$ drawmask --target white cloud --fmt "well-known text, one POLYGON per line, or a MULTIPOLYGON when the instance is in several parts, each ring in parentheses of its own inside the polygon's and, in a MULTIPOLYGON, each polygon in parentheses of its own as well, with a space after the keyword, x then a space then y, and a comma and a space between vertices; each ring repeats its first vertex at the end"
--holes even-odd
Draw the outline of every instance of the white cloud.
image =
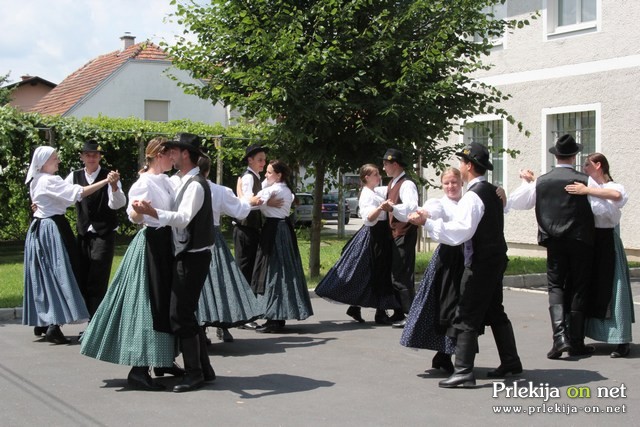
POLYGON ((176 23, 164 23, 163 19, 174 10, 167 0, 92 0, 88 1, 68 0, 0 0, 0 27, 3 33, 0 39, 0 76, 10 71, 10 80, 14 82, 19 80, 22 75, 38 76, 50 81, 57 83, 90 60, 98 56, 122 48, 122 42, 119 38, 127 31, 136 37, 136 42, 149 39, 155 43, 162 41, 172 42, 174 35, 182 32, 176 23))

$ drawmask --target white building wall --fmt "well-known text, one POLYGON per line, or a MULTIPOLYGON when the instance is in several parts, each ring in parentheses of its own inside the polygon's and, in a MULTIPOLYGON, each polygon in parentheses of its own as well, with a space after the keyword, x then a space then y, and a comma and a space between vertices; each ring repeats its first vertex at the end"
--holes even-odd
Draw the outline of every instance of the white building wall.
MULTIPOLYGON (((187 119, 208 124, 220 123, 227 125, 226 114, 223 104, 212 105, 210 101, 204 100, 194 95, 185 94, 182 88, 178 86, 177 82, 168 77, 167 72, 170 63, 157 61, 129 61, 101 84, 82 101, 70 110, 66 115, 78 117, 96 117, 100 115, 112 117, 133 117, 144 119, 144 100, 169 101, 169 120, 187 119)), ((195 82, 186 71, 176 69, 172 67, 169 71, 181 81, 188 82, 195 82)))
MULTIPOLYGON (((606 155, 609 160, 613 179, 624 185, 631 197, 623 210, 621 234, 629 255, 636 259, 640 256, 640 187, 634 167, 640 156, 636 136, 640 117, 640 48, 637 42, 640 38, 640 1, 598 0, 599 16, 595 28, 580 32, 565 34, 551 38, 547 36, 547 11, 543 10, 539 18, 531 21, 531 25, 507 35, 503 44, 497 47, 485 61, 494 65, 492 69, 478 73, 478 78, 513 96, 501 105, 531 132, 529 139, 515 127, 505 122, 506 132, 505 147, 521 151, 516 159, 506 159, 504 183, 507 190, 514 190, 520 183, 518 175, 520 169, 529 168, 539 175, 548 171, 552 165, 547 164, 547 150, 552 137, 547 125, 547 115, 586 108, 597 111, 596 150, 606 155)), ((534 211, 512 212, 505 216, 505 234, 510 247, 537 251, 537 227, 534 211)), ((508 17, 522 19, 528 17, 530 13, 550 4, 553 0, 508 0, 508 17)), ((430 190, 429 196, 440 196, 442 191, 430 190)), ((457 136, 451 138, 450 143, 459 143, 463 140, 457 136)), ((451 164, 457 166, 457 159, 452 159, 451 164)))

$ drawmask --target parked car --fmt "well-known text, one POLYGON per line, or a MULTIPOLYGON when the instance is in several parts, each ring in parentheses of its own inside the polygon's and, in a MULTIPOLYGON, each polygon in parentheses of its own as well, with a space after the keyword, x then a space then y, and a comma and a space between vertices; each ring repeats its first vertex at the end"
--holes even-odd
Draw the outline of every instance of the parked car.
POLYGON ((343 194, 345 202, 348 204, 350 211, 352 217, 359 217, 359 200, 358 195, 359 191, 355 189, 351 189, 349 190, 345 190, 343 194))
POLYGON ((291 220, 295 226, 304 225, 310 225, 312 221, 313 196, 308 193, 295 193, 296 199, 292 208, 291 220))
MULTIPOLYGON (((322 219, 329 220, 338 220, 338 193, 329 193, 323 195, 322 211, 322 219)), ((350 209, 348 203, 344 203, 344 223, 348 225, 350 218, 350 209)))

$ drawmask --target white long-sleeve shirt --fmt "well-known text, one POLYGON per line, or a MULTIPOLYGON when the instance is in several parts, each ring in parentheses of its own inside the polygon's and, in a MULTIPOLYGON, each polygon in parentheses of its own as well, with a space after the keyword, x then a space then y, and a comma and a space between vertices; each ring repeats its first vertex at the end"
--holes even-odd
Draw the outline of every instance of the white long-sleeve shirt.
POLYGON ((81 200, 82 196, 82 186, 76 184, 68 183, 59 176, 46 173, 37 173, 30 183, 30 195, 32 202, 38 207, 33 217, 40 218, 48 218, 55 215, 64 214, 68 207, 81 200))
MULTIPOLYGON (((129 216, 129 220, 136 223, 131 217, 133 210, 132 205, 133 201, 150 201, 152 206, 157 209, 166 210, 171 210, 175 196, 174 190, 169 178, 166 174, 154 174, 147 172, 140 175, 137 181, 131 187, 128 194, 129 201, 126 212, 129 216)), ((160 223, 158 219, 144 214, 142 218, 139 222, 152 227, 160 227, 160 223)))
MULTIPOLYGON (((419 198, 416 185, 412 181, 406 180, 400 186, 399 196, 402 203, 393 206, 393 215, 399 222, 408 222, 408 215, 416 211, 418 207, 419 198)), ((392 189, 400 179, 406 175, 404 172, 392 180, 391 185, 392 189)))
POLYGON ((211 193, 211 198, 212 204, 214 225, 217 226, 220 224, 220 219, 221 213, 240 220, 246 218, 250 212, 251 206, 249 202, 243 198, 236 197, 232 190, 224 186, 216 184, 208 180, 211 193))
POLYGON ((261 199, 263 203, 259 208, 265 217, 280 218, 287 218, 290 214, 290 210, 294 197, 292 193, 285 183, 277 182, 262 189, 257 195, 261 199), (266 203, 272 196, 283 200, 283 205, 278 208, 268 206, 266 203))
MULTIPOLYGON (((248 202, 254 195, 253 190, 254 181, 260 182, 260 176, 254 171, 250 168, 246 168, 249 173, 242 175, 241 180, 242 198, 248 202)), ((257 210, 261 208, 258 206, 252 206, 250 210, 257 210)))
POLYGON ((597 228, 613 228, 619 224, 622 214, 621 209, 624 207, 628 200, 628 196, 623 185, 614 182, 610 182, 602 184, 598 184, 595 180, 589 177, 588 186, 594 188, 599 188, 612 189, 617 191, 622 195, 621 199, 617 201, 608 199, 601 198, 590 195, 588 196, 594 216, 595 226, 597 228))
POLYGON ((381 211, 377 218, 371 222, 367 219, 370 213, 383 203, 386 199, 387 187, 376 187, 373 191, 367 187, 363 187, 358 202, 359 212, 361 217, 364 221, 364 226, 373 226, 379 221, 387 221, 387 212, 381 211))

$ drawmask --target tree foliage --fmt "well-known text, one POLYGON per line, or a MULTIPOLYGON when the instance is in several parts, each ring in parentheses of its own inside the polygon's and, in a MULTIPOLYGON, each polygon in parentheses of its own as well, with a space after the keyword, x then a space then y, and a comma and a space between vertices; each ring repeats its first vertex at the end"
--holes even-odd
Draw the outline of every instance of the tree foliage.
MULTIPOLYGON (((195 76, 208 82, 204 87, 185 85, 185 89, 204 98, 222 102, 244 112, 246 116, 272 122, 271 144, 286 148, 291 160, 314 165, 316 173, 316 196, 321 195, 325 171, 354 170, 365 162, 378 162, 387 147, 398 147, 411 159, 421 156, 423 166, 443 167, 454 149, 441 143, 457 130, 458 120, 477 114, 494 113, 515 121, 507 112, 494 106, 508 97, 496 89, 473 80, 473 72, 489 67, 482 61, 492 47, 490 39, 524 23, 494 19, 482 9, 505 0, 215 0, 206 5, 173 0, 176 10, 173 17, 185 26, 185 35, 177 39, 175 45, 167 47, 177 67, 191 71, 195 76)), ((313 246, 319 247, 319 201, 314 207, 313 246)), ((311 274, 316 274, 319 263, 312 254, 311 274)))
POLYGON ((0 75, 0 106, 8 104, 11 100, 11 94, 12 90, 10 88, 4 87, 5 83, 8 83, 9 79, 9 73, 5 74, 4 76, 0 75))

